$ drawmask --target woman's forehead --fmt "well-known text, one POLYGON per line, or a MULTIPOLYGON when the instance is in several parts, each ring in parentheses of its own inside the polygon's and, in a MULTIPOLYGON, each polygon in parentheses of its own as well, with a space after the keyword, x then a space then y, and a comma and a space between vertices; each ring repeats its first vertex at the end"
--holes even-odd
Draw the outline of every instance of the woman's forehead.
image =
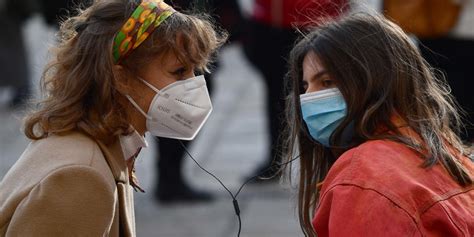
POLYGON ((160 54, 155 57, 154 61, 155 63, 159 63, 161 66, 168 67, 175 67, 187 65, 190 63, 188 62, 186 62, 179 58, 177 54, 172 50, 167 50, 167 51, 160 54))
POLYGON ((325 71, 325 69, 318 56, 313 51, 309 51, 304 58, 303 63, 303 80, 308 80, 315 75, 323 71, 325 71))

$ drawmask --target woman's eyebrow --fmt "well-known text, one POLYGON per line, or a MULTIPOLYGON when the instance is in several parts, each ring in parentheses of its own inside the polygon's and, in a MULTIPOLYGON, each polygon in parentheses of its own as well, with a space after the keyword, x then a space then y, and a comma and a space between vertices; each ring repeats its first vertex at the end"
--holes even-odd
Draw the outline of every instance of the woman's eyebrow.
POLYGON ((327 74, 327 71, 325 70, 323 70, 315 74, 312 78, 312 80, 315 80, 327 74))

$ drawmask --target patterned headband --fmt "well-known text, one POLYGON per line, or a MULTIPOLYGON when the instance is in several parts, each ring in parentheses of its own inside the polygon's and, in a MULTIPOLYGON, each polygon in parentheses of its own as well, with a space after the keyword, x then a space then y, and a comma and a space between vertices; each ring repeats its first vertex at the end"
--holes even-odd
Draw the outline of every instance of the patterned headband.
POLYGON ((150 34, 165 20, 174 13, 176 12, 172 7, 168 5, 162 0, 143 0, 142 2, 135 10, 127 21, 116 35, 113 44, 113 55, 114 63, 118 64, 147 39, 150 34))

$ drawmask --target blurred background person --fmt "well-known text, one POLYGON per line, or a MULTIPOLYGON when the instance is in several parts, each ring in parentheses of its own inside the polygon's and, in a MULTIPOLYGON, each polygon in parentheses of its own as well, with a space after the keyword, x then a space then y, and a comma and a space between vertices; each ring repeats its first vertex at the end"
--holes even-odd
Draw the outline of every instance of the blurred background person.
MULTIPOLYGON (((213 200, 213 195, 209 192, 191 187, 185 179, 183 173, 183 160, 186 155, 184 150, 179 140, 168 138, 161 138, 156 137, 155 139, 158 150, 156 160, 158 173, 156 177, 154 193, 155 199, 163 203, 190 202, 208 202, 213 200)), ((230 33, 231 41, 237 37, 241 22, 241 14, 237 1, 233 0, 174 0, 173 5, 176 9, 184 11, 190 11, 198 13, 208 13, 223 27, 230 33)), ((212 71, 211 73, 205 73, 206 82, 210 93, 212 94, 213 86, 213 73, 218 69, 218 62, 214 62, 210 67, 212 71)), ((188 141, 181 141, 186 147, 192 143, 188 141)))
POLYGON ((425 0, 385 0, 384 5, 385 13, 396 22, 407 32, 414 34, 419 40, 419 47, 423 56, 430 64, 439 69, 444 73, 454 96, 461 107, 465 112, 465 125, 466 129, 461 131, 460 137, 466 142, 471 144, 474 143, 474 100, 472 94, 472 90, 474 87, 471 70, 474 59, 474 0, 462 0, 458 1, 446 0, 427 1, 425 0))
POLYGON ((2 30, 2 34, 0 36, 0 72, 1 76, 0 83, 0 87, 11 87, 13 90, 12 97, 9 103, 10 108, 16 108, 24 104, 31 96, 31 91, 29 83, 29 79, 30 73, 22 30, 23 23, 31 16, 33 12, 37 10, 37 6, 35 0, 0 0, 0 26, 2 30))
MULTIPOLYGON (((446 75, 454 96, 466 113, 466 118, 465 122, 466 130, 462 131, 461 136, 464 141, 474 144, 474 97, 472 93, 474 86, 474 82, 472 72, 472 67, 474 60, 474 0, 458 1, 463 4, 459 5, 461 9, 456 24, 448 34, 443 35, 436 37, 419 37, 422 45, 420 48, 423 55, 428 62, 434 66, 442 70, 446 75)), ((439 11, 439 14, 443 14, 447 9, 439 11)))
POLYGON ((252 172, 243 179, 247 180, 255 176, 260 176, 268 179, 257 179, 254 181, 273 180, 278 169, 276 166, 268 170, 272 163, 279 164, 281 161, 281 149, 279 141, 283 127, 282 119, 284 106, 284 77, 287 71, 287 63, 286 59, 292 46, 298 35, 294 27, 302 28, 314 26, 314 21, 322 17, 337 17, 348 5, 349 0, 255 0, 253 11, 246 22, 242 42, 243 49, 247 58, 261 74, 266 88, 266 115, 268 126, 270 145, 267 158, 252 172))
POLYGON ((54 27, 59 28, 60 22, 65 19, 69 16, 77 14, 77 12, 72 12, 72 9, 75 9, 76 6, 83 6, 85 7, 91 5, 93 0, 40 0, 41 6, 41 12, 47 24, 54 27))

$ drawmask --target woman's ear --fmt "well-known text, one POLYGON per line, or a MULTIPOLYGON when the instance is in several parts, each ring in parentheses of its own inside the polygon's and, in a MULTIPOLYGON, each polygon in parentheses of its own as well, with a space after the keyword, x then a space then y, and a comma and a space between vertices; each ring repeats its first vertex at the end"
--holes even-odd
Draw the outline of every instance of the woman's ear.
POLYGON ((113 73, 115 81, 116 89, 117 91, 123 95, 125 95, 129 94, 131 89, 130 82, 130 73, 126 68, 121 65, 114 65, 113 68, 113 73))

